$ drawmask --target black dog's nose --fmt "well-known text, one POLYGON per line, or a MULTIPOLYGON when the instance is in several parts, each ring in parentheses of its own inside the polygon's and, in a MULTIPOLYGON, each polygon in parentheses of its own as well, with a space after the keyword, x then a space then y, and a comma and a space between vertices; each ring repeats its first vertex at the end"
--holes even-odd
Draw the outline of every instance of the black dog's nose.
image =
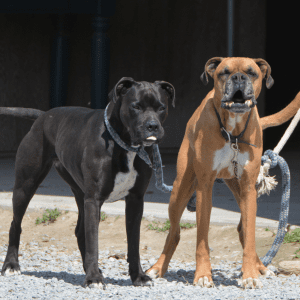
POLYGON ((149 121, 148 123, 147 121, 146 128, 149 130, 147 131, 154 132, 158 131, 159 126, 158 122, 153 121, 149 121))
POLYGON ((235 73, 237 74, 232 75, 232 79, 234 82, 235 83, 240 83, 244 82, 247 78, 245 74, 239 73, 235 73))

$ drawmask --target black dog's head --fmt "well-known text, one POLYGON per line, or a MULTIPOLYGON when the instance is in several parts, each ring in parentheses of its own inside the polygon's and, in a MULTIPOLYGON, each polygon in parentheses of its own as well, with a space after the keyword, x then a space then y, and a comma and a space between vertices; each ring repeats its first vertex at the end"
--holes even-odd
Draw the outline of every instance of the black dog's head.
POLYGON ((138 82, 131 78, 124 77, 114 87, 109 96, 119 107, 119 117, 124 127, 126 128, 130 135, 131 145, 137 147, 141 145, 150 146, 154 143, 158 143, 164 136, 164 130, 162 125, 168 114, 168 103, 170 100, 175 107, 175 89, 171 84, 163 81, 156 81, 153 83, 142 81, 143 82, 138 82))
POLYGON ((221 107, 235 113, 244 113, 248 111, 257 104, 256 100, 260 94, 262 83, 262 79, 266 78, 266 87, 270 89, 274 82, 271 76, 271 69, 268 63, 262 59, 255 59, 240 57, 226 58, 216 57, 211 59, 206 63, 204 72, 200 77, 204 84, 208 83, 208 74, 214 79, 215 97, 221 100, 221 107))

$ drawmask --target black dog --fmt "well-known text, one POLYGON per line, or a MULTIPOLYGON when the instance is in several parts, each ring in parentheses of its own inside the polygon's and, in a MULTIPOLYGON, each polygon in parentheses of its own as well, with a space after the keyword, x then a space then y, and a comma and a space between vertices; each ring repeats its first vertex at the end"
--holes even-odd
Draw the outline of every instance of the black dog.
MULTIPOLYGON (((104 123, 104 110, 95 110, 87 108, 71 107, 62 107, 52 109, 45 113, 37 110, 19 108, 0 108, 0 114, 12 115, 36 119, 31 129, 21 142, 17 152, 15 169, 16 175, 13 193, 13 219, 9 234, 9 245, 6 258, 2 270, 2 276, 6 271, 19 273, 18 251, 21 231, 21 223, 27 207, 35 192, 50 170, 53 164, 61 177, 70 185, 77 203, 79 213, 75 233, 83 261, 83 265, 86 275, 84 286, 101 287, 103 282, 102 272, 98 267, 98 230, 101 206, 106 201, 113 201, 125 198, 126 206, 126 226, 128 245, 129 274, 134 285, 140 286, 149 284, 150 279, 143 271, 140 264, 139 248, 140 226, 143 210, 143 198, 151 178, 152 170, 135 152, 126 151, 117 144, 109 133, 104 123)), ((171 100, 174 107, 175 93, 174 87, 167 82, 159 81, 152 83, 135 81, 131 78, 122 78, 116 85, 110 95, 111 100, 108 107, 107 114, 110 124, 127 145, 136 147, 143 144, 152 161, 152 143, 157 143, 162 139, 164 132, 162 125, 168 115, 168 100, 171 100)))

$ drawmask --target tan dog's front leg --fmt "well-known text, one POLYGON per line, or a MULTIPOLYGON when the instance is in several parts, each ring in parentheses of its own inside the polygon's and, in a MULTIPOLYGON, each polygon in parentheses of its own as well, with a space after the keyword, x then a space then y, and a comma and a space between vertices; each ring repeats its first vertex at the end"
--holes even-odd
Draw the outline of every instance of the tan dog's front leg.
MULTIPOLYGON (((225 181, 227 185, 230 189, 235 197, 241 211, 244 210, 242 203, 244 203, 248 200, 242 201, 240 197, 241 193, 241 189, 238 180, 235 178, 231 179, 225 179, 225 181)), ((269 276, 275 276, 275 274, 270 270, 266 267, 265 267, 259 258, 255 251, 256 263, 254 264, 256 272, 258 275, 269 276)), ((241 217, 237 230, 239 234, 239 239, 244 250, 245 248, 245 240, 246 232, 245 232, 242 219, 243 219, 242 214, 241 217)), ((243 279, 242 286, 246 288, 251 288, 255 287, 252 283, 251 285, 251 280, 249 280, 249 285, 247 282, 247 278, 242 268, 243 274, 243 279)), ((254 221, 256 217, 256 200, 255 202, 255 216, 254 221)), ((254 240, 255 238, 255 226, 254 228, 254 240)), ((256 189, 255 191, 255 201, 256 199, 256 189)), ((259 283, 257 287, 258 287, 262 286, 259 283)), ((254 248, 255 250, 255 245, 254 244, 254 248)), ((243 267, 244 269, 244 264, 243 267)))
POLYGON ((170 199, 169 208, 170 229, 165 244, 162 254, 158 260, 146 273, 153 278, 162 277, 167 270, 169 263, 176 248, 179 242, 180 236, 180 228, 179 223, 183 212, 190 198, 195 190, 195 175, 192 162, 193 158, 191 149, 189 147, 188 139, 184 139, 178 156, 177 169, 177 176, 174 182, 173 188, 170 199))
POLYGON ((211 266, 209 254, 208 235, 210 219, 211 212, 212 206, 212 190, 214 182, 215 177, 207 178, 207 175, 205 176, 197 174, 198 185, 196 190, 197 196, 196 210, 197 230, 196 260, 196 269, 194 277, 194 285, 198 285, 202 287, 214 287, 214 284, 212 280, 211 266))

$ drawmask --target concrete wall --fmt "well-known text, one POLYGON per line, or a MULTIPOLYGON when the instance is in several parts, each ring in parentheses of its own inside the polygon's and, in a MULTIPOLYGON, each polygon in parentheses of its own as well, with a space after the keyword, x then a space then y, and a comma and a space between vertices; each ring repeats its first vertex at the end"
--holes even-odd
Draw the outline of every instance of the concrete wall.
MULTIPOLYGON (((52 26, 50 16, 40 15, 6 14, 0 14, 0 106, 9 106, 32 107, 44 110, 49 109, 49 82, 50 60, 49 60, 52 31, 52 26)), ((28 131, 32 122, 9 117, 1 116, 0 121, 0 126, 1 130, 0 137, 0 152, 1 156, 5 156, 15 152, 22 138, 28 131)))
MULTIPOLYGON (((166 137, 161 146, 163 152, 177 152, 183 137, 187 121, 213 86, 212 79, 206 87, 200 81, 200 76, 208 59, 215 56, 227 56, 227 1, 189 1, 153 0, 133 0, 129 2, 117 0, 116 13, 111 19, 111 27, 108 32, 111 42, 111 55, 109 89, 113 87, 119 79, 125 76, 133 77, 137 81, 145 80, 147 81, 164 80, 173 84, 176 91, 176 105, 175 109, 170 105, 168 118, 165 124, 166 137)), ((50 50, 55 31, 52 15, 16 15, 0 14, 0 106, 14 106, 33 107, 45 110, 49 109, 50 50)), ((67 105, 86 106, 90 100, 91 86, 90 71, 91 59, 92 15, 73 15, 70 19, 70 68, 68 88, 67 105)), ((266 36, 265 23, 266 5, 264 1, 255 0, 250 3, 246 1, 236 1, 235 10, 234 56, 265 57, 265 47, 264 43, 266 36)), ((7 117, 0 117, 1 135, 0 154, 14 153, 21 139, 29 129, 31 122, 7 117)), ((264 102, 264 93, 259 102, 259 111, 263 116, 264 102)))

